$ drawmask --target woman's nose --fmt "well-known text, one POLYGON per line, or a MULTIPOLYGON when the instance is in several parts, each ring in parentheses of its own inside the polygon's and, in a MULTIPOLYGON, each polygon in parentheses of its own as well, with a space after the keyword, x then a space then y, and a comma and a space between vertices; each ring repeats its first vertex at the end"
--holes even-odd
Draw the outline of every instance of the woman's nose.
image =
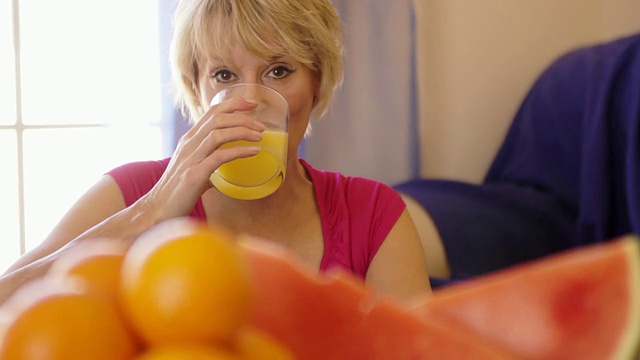
POLYGON ((261 104, 269 101, 267 99, 269 91, 268 90, 270 89, 259 82, 252 82, 250 83, 244 83, 251 86, 244 86, 242 93, 243 96, 246 100, 261 104))

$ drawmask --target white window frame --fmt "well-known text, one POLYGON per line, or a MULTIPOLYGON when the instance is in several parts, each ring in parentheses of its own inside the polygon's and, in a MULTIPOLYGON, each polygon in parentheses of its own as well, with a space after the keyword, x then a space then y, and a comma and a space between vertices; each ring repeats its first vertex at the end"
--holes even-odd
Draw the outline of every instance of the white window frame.
MULTIPOLYGON (((23 102, 22 96, 23 90, 21 60, 20 8, 20 0, 10 0, 12 4, 12 12, 11 16, 14 48, 14 71, 15 107, 15 123, 7 125, 0 124, 0 131, 9 130, 15 132, 16 138, 17 170, 17 207, 19 255, 23 255, 29 248, 27 241, 27 221, 25 193, 25 179, 24 132, 31 130, 103 128, 102 124, 71 124, 47 125, 25 124, 23 120, 23 102)), ((166 109, 159 109, 160 116, 157 120, 157 126, 161 129, 163 146, 159 150, 158 157, 167 156, 171 151, 175 143, 173 112, 166 109)), ((4 272, 12 263, 0 263, 0 273, 4 272)), ((162 75, 158 73, 162 83, 166 82, 166 70, 162 75)), ((162 61, 158 51, 159 66, 167 66, 166 61, 162 61)), ((8 241, 15 242, 16 238, 5 238, 1 236, 1 241, 8 241)), ((159 28, 158 32, 159 36, 166 36, 167 32, 159 28)), ((160 6, 158 11, 167 11, 160 6)), ((168 96, 163 95, 165 103, 168 96)), ((164 27, 170 25, 160 24, 164 27)), ((160 96, 160 88, 157 95, 160 96)), ((0 229, 0 236, 3 230, 0 229)))

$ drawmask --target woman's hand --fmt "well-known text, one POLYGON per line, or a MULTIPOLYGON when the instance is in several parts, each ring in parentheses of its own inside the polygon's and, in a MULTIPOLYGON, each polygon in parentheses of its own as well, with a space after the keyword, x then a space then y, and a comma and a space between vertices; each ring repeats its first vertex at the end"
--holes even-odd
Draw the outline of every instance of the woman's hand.
POLYGON ((238 111, 249 111, 258 105, 240 98, 232 98, 210 108, 200 120, 181 138, 166 171, 151 191, 141 199, 151 208, 157 211, 157 222, 174 217, 188 215, 200 196, 212 186, 209 179, 210 175, 221 165, 234 159, 253 156, 260 150, 256 147, 237 146, 221 149, 222 145, 236 140, 259 141, 262 137, 262 131, 266 128, 263 124, 246 115, 234 113, 238 111))

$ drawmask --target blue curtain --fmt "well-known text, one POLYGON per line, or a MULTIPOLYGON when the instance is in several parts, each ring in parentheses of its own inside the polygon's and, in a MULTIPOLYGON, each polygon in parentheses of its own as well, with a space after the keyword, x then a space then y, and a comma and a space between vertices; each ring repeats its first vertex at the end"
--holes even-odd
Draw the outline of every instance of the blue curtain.
POLYGON ((363 176, 390 184, 394 184, 419 176, 419 141, 417 101, 417 79, 415 73, 415 26, 413 0, 396 0, 391 3, 387 0, 333 0, 341 15, 346 33, 345 82, 337 94, 332 107, 325 117, 312 120, 313 130, 310 137, 304 143, 300 154, 314 166, 322 169, 339 171, 347 175, 363 176))

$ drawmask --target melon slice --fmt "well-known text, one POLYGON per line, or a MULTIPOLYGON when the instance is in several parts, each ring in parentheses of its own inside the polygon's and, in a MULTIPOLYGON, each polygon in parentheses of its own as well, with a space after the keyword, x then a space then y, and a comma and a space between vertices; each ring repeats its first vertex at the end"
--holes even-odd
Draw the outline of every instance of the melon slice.
POLYGON ((508 348, 523 358, 530 359, 633 359, 637 354, 640 338, 640 252, 638 239, 634 236, 626 236, 604 243, 562 253, 500 271, 438 290, 414 310, 427 322, 437 322, 463 327, 476 334, 483 336, 487 342, 508 348))
POLYGON ((324 274, 318 274, 304 267, 289 253, 281 248, 257 242, 244 243, 252 274, 254 295, 254 304, 250 318, 250 324, 269 335, 292 351, 297 359, 312 360, 343 359, 358 360, 461 359, 516 359, 513 355, 497 346, 484 343, 470 333, 448 326, 444 326, 423 321, 412 313, 409 308, 390 300, 378 297, 359 280, 344 272, 324 274))

